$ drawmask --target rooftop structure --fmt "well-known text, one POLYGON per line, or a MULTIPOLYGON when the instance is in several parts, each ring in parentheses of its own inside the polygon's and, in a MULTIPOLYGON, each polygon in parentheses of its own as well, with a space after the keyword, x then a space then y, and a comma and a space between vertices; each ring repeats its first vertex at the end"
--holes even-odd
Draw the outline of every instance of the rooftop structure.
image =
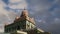
POLYGON ((24 9, 22 12, 21 16, 20 17, 16 17, 13 23, 7 25, 6 24, 4 28, 6 29, 4 29, 5 33, 18 34, 44 34, 45 31, 42 30, 38 28, 37 29, 35 23, 34 18, 30 18, 28 12, 28 10, 24 9))

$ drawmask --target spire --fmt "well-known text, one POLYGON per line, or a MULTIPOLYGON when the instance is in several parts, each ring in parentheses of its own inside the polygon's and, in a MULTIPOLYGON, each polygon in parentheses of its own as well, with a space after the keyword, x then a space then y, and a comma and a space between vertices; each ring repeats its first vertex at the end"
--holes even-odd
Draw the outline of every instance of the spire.
POLYGON ((23 9, 21 16, 28 16, 28 12, 24 7, 24 11, 23 9))

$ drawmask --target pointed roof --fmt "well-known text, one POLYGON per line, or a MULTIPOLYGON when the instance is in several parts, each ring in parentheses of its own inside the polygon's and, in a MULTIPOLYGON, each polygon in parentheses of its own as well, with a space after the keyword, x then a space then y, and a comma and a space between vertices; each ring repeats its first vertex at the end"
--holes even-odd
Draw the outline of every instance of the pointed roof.
POLYGON ((32 22, 34 25, 35 23, 34 19, 29 17, 28 12, 29 11, 24 8, 24 11, 23 9, 22 13, 20 17, 22 17, 22 20, 26 19, 27 20, 30 22, 32 22))
POLYGON ((28 12, 24 7, 24 10, 22 12, 21 17, 24 16, 28 16, 28 12))

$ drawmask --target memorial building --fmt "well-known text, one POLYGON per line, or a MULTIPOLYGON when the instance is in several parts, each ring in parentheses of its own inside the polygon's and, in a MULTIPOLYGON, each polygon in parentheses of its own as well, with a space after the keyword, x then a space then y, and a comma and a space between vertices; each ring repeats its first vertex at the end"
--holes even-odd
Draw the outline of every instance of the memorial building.
POLYGON ((24 9, 21 14, 20 17, 16 17, 13 23, 9 24, 4 26, 4 29, 5 33, 16 34, 51 34, 48 32, 46 32, 38 28, 37 28, 35 23, 34 18, 30 18, 28 14, 28 10, 24 9))

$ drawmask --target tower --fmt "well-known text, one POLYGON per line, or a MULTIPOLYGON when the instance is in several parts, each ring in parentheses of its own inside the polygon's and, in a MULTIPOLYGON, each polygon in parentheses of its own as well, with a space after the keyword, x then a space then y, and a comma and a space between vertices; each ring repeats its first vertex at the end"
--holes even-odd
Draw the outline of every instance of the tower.
POLYGON ((24 9, 22 12, 20 17, 16 17, 13 23, 10 24, 5 26, 5 32, 8 33, 13 33, 17 31, 17 30, 24 31, 31 30, 35 28, 36 27, 35 24, 34 19, 29 17, 28 12, 28 10, 24 9))
POLYGON ((35 28, 35 24, 34 19, 29 17, 28 12, 28 10, 24 9, 22 12, 21 16, 20 17, 24 18, 21 20, 25 20, 25 23, 26 29, 34 29, 35 28))

